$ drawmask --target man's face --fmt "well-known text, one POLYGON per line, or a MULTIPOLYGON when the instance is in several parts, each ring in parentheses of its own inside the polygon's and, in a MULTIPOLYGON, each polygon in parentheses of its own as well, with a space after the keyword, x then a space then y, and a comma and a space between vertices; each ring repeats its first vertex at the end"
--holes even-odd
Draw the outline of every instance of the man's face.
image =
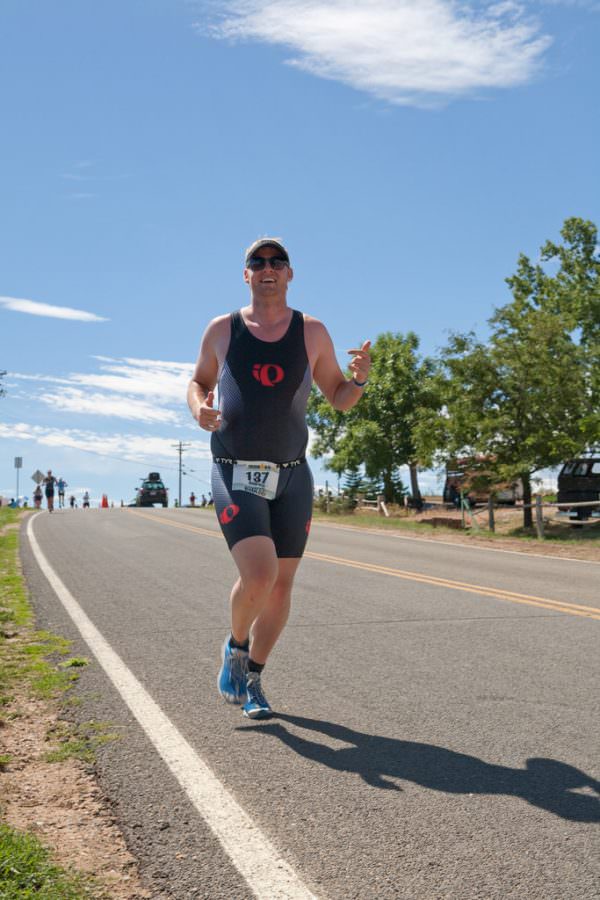
MULTIPOLYGON (((250 286, 252 293, 258 296, 285 296, 288 284, 293 279, 293 271, 288 264, 280 269, 275 269, 267 263, 263 269, 255 271, 248 267, 244 269, 244 281, 250 286)), ((282 253, 277 247, 267 245, 258 249, 252 256, 267 260, 275 258, 282 259, 282 253)))

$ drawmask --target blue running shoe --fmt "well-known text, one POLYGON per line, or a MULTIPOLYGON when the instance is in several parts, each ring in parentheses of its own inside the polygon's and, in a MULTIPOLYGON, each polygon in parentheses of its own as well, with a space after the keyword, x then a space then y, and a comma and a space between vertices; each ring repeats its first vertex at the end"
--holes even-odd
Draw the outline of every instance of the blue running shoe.
POLYGON ((262 689, 260 673, 249 671, 247 677, 246 682, 247 696, 247 700, 243 707, 243 715, 252 719, 258 719, 269 718, 272 714, 272 709, 265 696, 262 689))
POLYGON ((246 699, 246 680, 249 652, 238 648, 231 648, 228 636, 222 647, 222 663, 217 682, 219 692, 226 701, 235 704, 242 704, 246 699))

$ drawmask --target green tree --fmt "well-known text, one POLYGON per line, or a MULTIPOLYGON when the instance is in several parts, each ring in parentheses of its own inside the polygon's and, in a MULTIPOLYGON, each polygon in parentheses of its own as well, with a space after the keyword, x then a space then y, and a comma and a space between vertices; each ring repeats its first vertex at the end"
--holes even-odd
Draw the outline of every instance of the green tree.
POLYGON ((433 383, 428 379, 434 367, 430 359, 422 359, 418 354, 419 340, 412 331, 404 335, 387 332, 378 336, 371 350, 372 362, 368 386, 362 399, 353 409, 345 413, 335 411, 315 388, 309 401, 308 422, 317 435, 310 451, 314 457, 327 456, 326 466, 339 474, 347 470, 356 470, 363 464, 368 479, 380 479, 386 502, 401 501, 404 490, 398 471, 400 466, 408 464, 411 474, 411 488, 413 496, 420 498, 417 475, 418 465, 428 461, 419 459, 413 434, 423 405, 431 405, 430 391, 433 383))
MULTIPOLYGON (((522 478, 525 504, 531 503, 531 478, 538 470, 556 465, 586 449, 600 434, 600 422, 592 361, 596 349, 595 298, 598 285, 598 266, 590 257, 593 226, 580 220, 568 220, 563 230, 564 244, 559 247, 548 244, 542 250, 542 260, 560 264, 554 275, 521 255, 515 276, 506 279, 514 298, 490 319, 491 333, 488 343, 479 342, 473 334, 454 335, 443 352, 436 378, 443 401, 436 413, 423 422, 416 439, 423 452, 442 448, 444 458, 483 454, 494 477, 498 482, 522 478)), ((524 510, 524 526, 532 526, 531 509, 524 510)))
POLYGON ((356 466, 347 470, 344 474, 344 480, 342 485, 345 495, 354 500, 356 496, 361 490, 361 486, 363 481, 363 477, 358 466, 356 466))

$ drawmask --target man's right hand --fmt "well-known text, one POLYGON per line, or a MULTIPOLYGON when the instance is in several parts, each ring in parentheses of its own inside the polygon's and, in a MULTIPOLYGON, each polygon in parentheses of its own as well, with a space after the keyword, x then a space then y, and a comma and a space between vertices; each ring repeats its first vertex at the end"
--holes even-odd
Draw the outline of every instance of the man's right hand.
POLYGON ((205 399, 200 405, 196 418, 201 428, 210 432, 216 431, 219 427, 221 421, 220 410, 213 407, 214 401, 214 391, 209 391, 205 399))

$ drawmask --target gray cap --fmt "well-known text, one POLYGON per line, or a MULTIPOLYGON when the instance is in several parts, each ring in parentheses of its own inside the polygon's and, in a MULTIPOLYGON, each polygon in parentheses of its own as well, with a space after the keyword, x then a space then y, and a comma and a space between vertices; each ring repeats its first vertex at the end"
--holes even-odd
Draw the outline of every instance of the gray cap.
POLYGON ((247 264, 250 258, 255 255, 257 251, 263 247, 272 247, 278 250, 289 264, 290 261, 288 252, 279 238, 264 237, 256 240, 247 249, 245 255, 245 263, 247 264))

